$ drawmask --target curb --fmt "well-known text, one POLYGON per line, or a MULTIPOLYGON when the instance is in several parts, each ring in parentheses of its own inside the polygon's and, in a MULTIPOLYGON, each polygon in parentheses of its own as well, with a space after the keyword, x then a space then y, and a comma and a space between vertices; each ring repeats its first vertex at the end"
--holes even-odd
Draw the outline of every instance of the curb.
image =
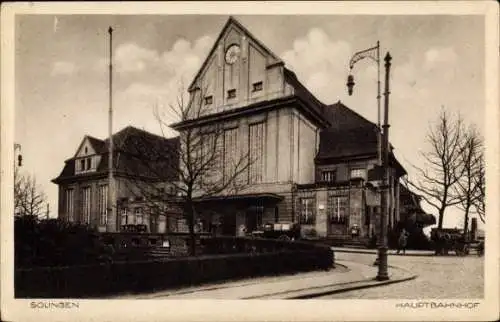
POLYGON ((373 283, 364 285, 350 286, 352 287, 346 287, 339 289, 329 290, 318 292, 301 295, 289 297, 284 298, 287 299, 308 299, 322 296, 335 294, 347 292, 357 290, 378 287, 393 284, 400 283, 416 279, 419 275, 414 275, 409 277, 386 281, 373 283))
MULTIPOLYGON (((322 289, 317 291, 305 289, 291 291, 287 291, 271 294, 241 298, 246 300, 251 299, 309 299, 322 296, 347 292, 357 290, 377 287, 404 282, 416 279, 419 275, 412 274, 409 270, 395 266, 388 266, 391 268, 401 271, 405 277, 400 277, 384 281, 378 281, 374 278, 341 283, 314 287, 316 289, 322 289)), ((349 267, 349 265, 337 264, 345 267, 349 267)))

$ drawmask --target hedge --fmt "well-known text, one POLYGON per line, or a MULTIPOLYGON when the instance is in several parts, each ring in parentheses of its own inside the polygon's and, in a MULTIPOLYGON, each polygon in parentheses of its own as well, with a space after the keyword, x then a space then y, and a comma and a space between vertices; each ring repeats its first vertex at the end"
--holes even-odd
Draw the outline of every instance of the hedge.
MULTIPOLYGON (((260 245, 269 245, 274 242, 278 244, 281 250, 257 253, 256 252, 209 255, 145 261, 112 262, 107 264, 100 264, 58 267, 31 268, 15 270, 15 296, 19 298, 29 297, 48 298, 92 298, 127 292, 148 292, 175 287, 185 286, 231 279, 317 270, 327 270, 335 266, 333 252, 327 246, 296 242, 268 241, 256 241, 260 245)), ((243 238, 232 238, 235 245, 251 243, 243 238)))

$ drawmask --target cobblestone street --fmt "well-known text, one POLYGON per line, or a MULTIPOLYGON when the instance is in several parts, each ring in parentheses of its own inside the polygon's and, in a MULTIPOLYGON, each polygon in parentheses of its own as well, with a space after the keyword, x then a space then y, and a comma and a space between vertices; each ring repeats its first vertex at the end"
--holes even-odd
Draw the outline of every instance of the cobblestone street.
MULTIPOLYGON (((470 255, 465 257, 449 256, 445 257, 423 256, 389 256, 389 264, 409 270, 414 273, 420 275, 415 280, 378 287, 324 296, 316 298, 345 299, 397 299, 438 298, 442 299, 463 298, 484 298, 484 258, 470 255)), ((371 254, 337 253, 336 257, 340 260, 348 260, 366 264, 373 263, 375 255, 371 254)))

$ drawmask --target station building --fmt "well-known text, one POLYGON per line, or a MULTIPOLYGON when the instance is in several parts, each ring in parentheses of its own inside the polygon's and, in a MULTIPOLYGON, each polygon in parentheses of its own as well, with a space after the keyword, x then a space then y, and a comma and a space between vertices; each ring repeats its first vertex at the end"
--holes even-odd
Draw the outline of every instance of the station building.
MULTIPOLYGON (((326 104, 317 99, 299 80, 293 71, 287 68, 282 60, 235 19, 229 18, 188 89, 191 103, 202 107, 207 111, 171 125, 180 137, 167 139, 154 136, 156 144, 164 145, 166 149, 182 149, 179 139, 189 129, 216 126, 224 128, 224 144, 220 147, 226 157, 237 157, 247 150, 252 161, 242 177, 246 184, 237 193, 216 195, 198 199, 196 210, 201 230, 209 230, 217 226, 222 234, 236 235, 242 225, 250 232, 265 223, 288 222, 300 223, 303 235, 337 239, 369 239, 377 233, 381 207, 380 193, 370 181, 369 175, 378 163, 378 127, 339 101, 332 104, 326 104)), ((74 157, 68 160, 60 176, 53 181, 59 185, 59 216, 70 220, 78 217, 98 226, 104 224, 105 177, 107 172, 106 141, 86 136, 74 157), (91 158, 89 167, 85 158, 91 158)), ((126 200, 127 206, 118 211, 116 230, 121 229, 124 210, 132 218, 127 223, 148 222, 148 231, 163 232, 186 230, 185 221, 175 210, 154 215, 137 199, 137 192, 123 190, 124 183, 118 183, 117 200, 126 200)), ((389 229, 395 227, 398 222, 412 216, 401 209, 401 189, 400 178, 407 173, 390 148, 390 201, 389 229)), ((120 171, 122 161, 118 155, 116 165, 118 182, 124 182, 135 175, 151 181, 138 171, 120 171)), ((114 135, 133 138, 140 130, 130 127, 114 135)), ((116 151, 127 149, 127 139, 117 139, 120 143, 116 151)), ((166 194, 169 190, 168 184, 160 190, 166 194)), ((176 191, 170 191, 174 198, 176 191)), ((133 169, 133 164, 126 169, 133 169)))

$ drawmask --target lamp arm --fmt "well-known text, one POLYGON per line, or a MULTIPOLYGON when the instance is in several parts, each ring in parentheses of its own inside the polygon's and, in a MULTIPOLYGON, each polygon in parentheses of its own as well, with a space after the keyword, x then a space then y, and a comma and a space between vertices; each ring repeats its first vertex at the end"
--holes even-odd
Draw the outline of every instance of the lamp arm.
POLYGON ((379 45, 378 43, 377 46, 372 47, 355 53, 351 58, 349 64, 351 70, 352 70, 355 64, 359 61, 365 58, 369 58, 376 62, 377 63, 379 63, 378 51, 379 45))

